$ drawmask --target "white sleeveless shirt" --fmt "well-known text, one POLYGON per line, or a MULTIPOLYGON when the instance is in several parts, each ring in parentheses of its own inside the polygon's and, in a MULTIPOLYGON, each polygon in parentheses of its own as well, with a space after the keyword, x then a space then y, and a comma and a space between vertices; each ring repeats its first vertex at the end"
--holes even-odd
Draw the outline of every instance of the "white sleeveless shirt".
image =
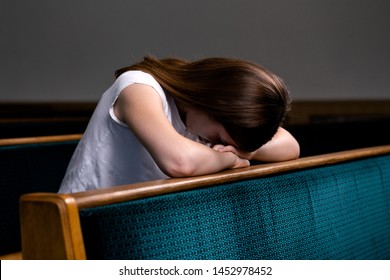
POLYGON ((134 83, 146 84, 154 88, 161 98, 165 115, 179 133, 188 138, 195 140, 196 137, 190 135, 181 119, 173 98, 163 90, 159 84, 151 75, 141 71, 128 71, 119 76, 112 86, 103 94, 93 114, 85 132, 74 153, 68 167, 60 188, 59 193, 69 193, 146 181, 161 179, 168 177, 158 167, 147 150, 137 139, 131 130, 114 115, 113 106, 119 95, 124 88, 134 83))

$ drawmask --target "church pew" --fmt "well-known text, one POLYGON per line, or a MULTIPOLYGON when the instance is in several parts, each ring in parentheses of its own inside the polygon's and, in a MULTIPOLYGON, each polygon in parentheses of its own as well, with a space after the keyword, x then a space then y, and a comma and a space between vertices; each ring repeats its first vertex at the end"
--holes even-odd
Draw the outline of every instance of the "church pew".
POLYGON ((322 259, 390 259, 390 145, 385 145, 305 157, 290 161, 252 166, 247 168, 225 171, 214 174, 189 178, 174 178, 134 184, 71 194, 41 193, 26 194, 21 197, 20 206, 23 259, 322 259))
POLYGON ((70 135, 59 135, 53 136, 31 137, 0 139, 0 205, 1 209, 0 214, 0 259, 7 258, 6 255, 17 256, 13 254, 21 251, 19 212, 19 200, 20 196, 26 193, 37 192, 54 192, 58 191, 60 184, 74 150, 82 134, 72 134, 70 135))

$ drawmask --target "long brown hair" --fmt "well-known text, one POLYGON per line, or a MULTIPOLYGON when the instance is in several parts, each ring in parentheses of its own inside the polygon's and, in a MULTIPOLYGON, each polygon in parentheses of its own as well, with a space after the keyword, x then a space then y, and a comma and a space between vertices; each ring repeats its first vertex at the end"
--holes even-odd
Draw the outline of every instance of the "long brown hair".
POLYGON ((258 148, 270 140, 282 123, 290 106, 290 100, 287 88, 279 77, 259 65, 243 60, 228 58, 207 58, 191 62, 174 58, 158 59, 148 56, 142 61, 131 66, 120 69, 115 72, 116 77, 129 70, 139 70, 149 73, 159 82, 163 89, 173 96, 176 102, 202 111, 221 123, 240 149, 252 151, 258 148))

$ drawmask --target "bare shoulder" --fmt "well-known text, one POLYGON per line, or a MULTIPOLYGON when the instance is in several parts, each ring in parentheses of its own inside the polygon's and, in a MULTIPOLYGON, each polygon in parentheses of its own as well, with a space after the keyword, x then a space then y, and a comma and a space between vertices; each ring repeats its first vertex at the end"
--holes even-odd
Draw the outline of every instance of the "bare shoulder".
POLYGON ((127 112, 130 110, 134 111, 143 110, 149 110, 147 109, 156 110, 162 108, 162 101, 159 95, 155 89, 151 86, 145 84, 135 83, 128 86, 121 91, 114 105, 114 113, 121 121, 125 121, 127 112))

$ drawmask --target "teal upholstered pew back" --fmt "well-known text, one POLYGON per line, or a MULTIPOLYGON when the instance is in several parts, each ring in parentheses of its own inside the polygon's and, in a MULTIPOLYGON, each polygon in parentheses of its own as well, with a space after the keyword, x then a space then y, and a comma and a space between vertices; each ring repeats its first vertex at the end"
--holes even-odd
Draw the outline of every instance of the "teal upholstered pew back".
POLYGON ((261 165, 191 178, 169 179, 115 187, 72 194, 39 193, 24 195, 21 199, 21 222, 23 259, 221 259, 390 259, 390 145, 388 145, 297 159, 293 161, 261 165))
POLYGON ((390 259, 390 154, 332 165, 289 172, 284 174, 215 185, 209 187, 84 209, 80 209, 80 217, 87 258, 96 259, 390 259))

